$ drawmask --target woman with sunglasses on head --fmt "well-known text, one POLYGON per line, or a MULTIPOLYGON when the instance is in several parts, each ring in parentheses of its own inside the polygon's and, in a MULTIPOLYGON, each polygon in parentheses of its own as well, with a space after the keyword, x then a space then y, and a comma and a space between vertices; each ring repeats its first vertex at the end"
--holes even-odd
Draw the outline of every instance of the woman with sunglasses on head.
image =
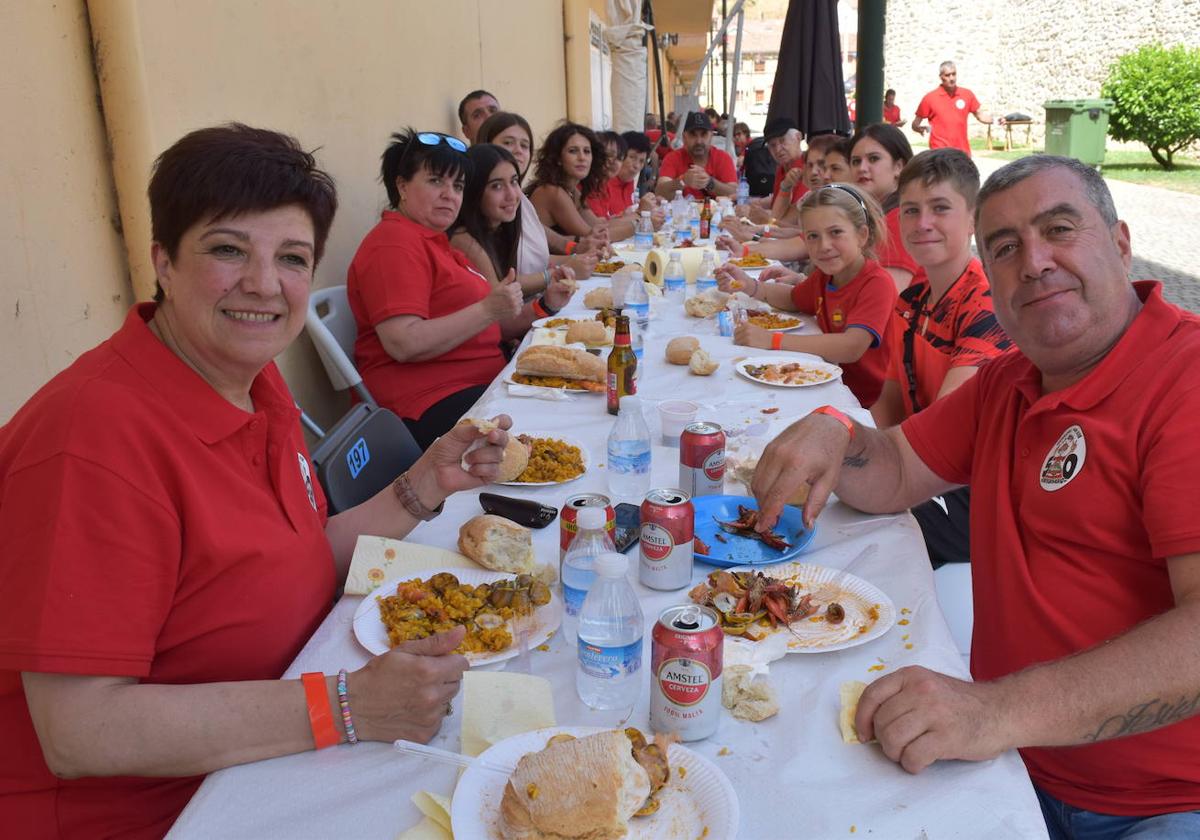
POLYGON ((560 125, 550 132, 538 153, 534 173, 534 181, 528 189, 528 194, 543 224, 548 228, 570 237, 582 237, 590 234, 603 236, 606 244, 633 236, 635 226, 632 218, 598 219, 585 204, 588 198, 603 189, 605 178, 606 151, 596 134, 584 126, 568 122, 560 125))
POLYGON ((347 273, 347 293, 358 331, 355 347, 356 362, 365 384, 378 403, 400 415, 423 450, 455 425, 507 363, 500 341, 522 335, 534 319, 551 313, 539 300, 523 305, 521 288, 512 269, 494 286, 462 253, 452 248, 445 232, 457 218, 471 165, 463 141, 434 132, 407 131, 396 134, 382 156, 381 174, 390 205, 359 246, 347 273))
MULTIPOLYGON (((466 181, 459 216, 450 231, 450 244, 466 255, 493 286, 517 267, 523 221, 520 214, 522 194, 517 162, 507 150, 498 145, 476 144, 467 151, 472 170, 466 181)), ((523 289, 534 288, 544 293, 544 307, 555 312, 567 304, 574 289, 575 272, 567 265, 556 265, 536 274, 518 274, 517 279, 523 289)))
POLYGON ((886 244, 879 250, 878 261, 894 279, 898 293, 908 287, 920 268, 906 250, 899 228, 899 176, 904 167, 913 157, 911 146, 901 130, 892 125, 873 124, 858 131, 850 142, 850 165, 856 184, 870 194, 883 208, 888 235, 886 244))
MULTIPOLYGON (((520 196, 519 216, 521 220, 520 237, 516 265, 519 277, 532 276, 535 282, 530 286, 521 286, 526 295, 538 291, 536 280, 547 268, 560 265, 570 266, 578 279, 590 276, 605 244, 604 239, 591 236, 582 237, 578 243, 572 238, 546 228, 538 217, 537 210, 523 191, 520 196)), ((496 144, 510 152, 517 164, 520 182, 524 181, 533 156, 533 133, 527 121, 520 115, 508 112, 497 112, 487 119, 476 132, 476 144, 496 144)))

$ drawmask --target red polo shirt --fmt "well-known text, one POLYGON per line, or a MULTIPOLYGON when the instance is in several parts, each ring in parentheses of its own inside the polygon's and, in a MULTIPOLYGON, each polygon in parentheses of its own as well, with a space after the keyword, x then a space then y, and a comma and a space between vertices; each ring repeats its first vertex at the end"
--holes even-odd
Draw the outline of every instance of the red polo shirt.
POLYGON ((924 95, 915 113, 917 117, 928 120, 930 125, 930 136, 929 145, 931 149, 946 147, 958 148, 970 157, 971 153, 967 132, 968 116, 980 108, 980 102, 968 88, 958 87, 953 95, 948 94, 942 86, 924 95))
POLYGON ((462 253, 450 247, 446 234, 419 225, 398 212, 384 211, 381 220, 361 243, 347 272, 347 296, 359 330, 355 345, 356 364, 366 386, 378 403, 405 418, 418 419, 435 403, 466 388, 490 383, 506 365, 500 347, 501 329, 495 322, 440 356, 426 361, 399 363, 386 352, 374 327, 380 323, 398 315, 415 315, 425 320, 447 316, 487 298, 491 286, 462 253))
MULTIPOLYGON (((971 664, 976 680, 991 680, 1043 662, 1054 661, 1102 643, 1175 605, 1165 559, 1200 551, 1200 519, 1195 512, 1200 493, 1200 446, 1193 423, 1200 411, 1200 319, 1162 300, 1158 282, 1134 283, 1144 305, 1122 338, 1085 378, 1064 390, 1042 395, 1039 372, 1023 354, 1012 352, 990 362, 963 386, 904 422, 902 429, 920 459, 945 481, 971 485, 971 544, 975 617, 971 664)), ((1115 815, 1142 815, 1200 809, 1200 715, 1142 734, 1073 747, 1021 750, 1034 782, 1054 796, 1076 807, 1115 815)), ((1160 702, 1145 712, 1152 719, 1163 710, 1160 702)))
POLYGON ((833 288, 828 275, 816 269, 803 281, 793 287, 792 299, 798 310, 815 316, 822 331, 826 333, 841 333, 850 328, 864 329, 872 335, 871 346, 857 362, 842 365, 844 382, 865 407, 870 407, 878 398, 886 374, 889 351, 889 333, 897 295, 892 277, 875 261, 867 260, 857 276, 841 288, 833 288))
MULTIPOLYGON (((771 193, 772 203, 778 194, 781 184, 789 171, 793 169, 799 169, 803 170, 806 164, 806 156, 802 154, 786 166, 778 166, 771 193)), ((791 190, 789 201, 793 205, 800 201, 809 190, 802 177, 791 190)))
POLYGON ((896 381, 902 394, 905 418, 915 413, 910 390, 915 385, 918 404, 923 409, 935 401, 947 374, 954 367, 978 367, 1012 347, 1011 341, 995 319, 989 283, 979 260, 972 257, 963 273, 937 301, 930 300, 930 283, 923 272, 916 276, 909 287, 900 293, 895 309, 893 327, 890 333, 891 348, 887 378, 896 381), (905 361, 906 334, 912 330, 911 383, 905 361))
MULTIPOLYGON (((706 172, 719 182, 730 184, 737 182, 737 172, 732 158, 724 151, 710 147, 704 168, 706 172)), ((693 162, 690 153, 685 146, 671 151, 663 160, 659 172, 660 177, 679 178, 689 169, 693 162)), ((706 196, 703 191, 688 187, 683 190, 685 196, 701 200, 706 196)))
POLYGON ((633 194, 635 187, 635 181, 621 181, 618 176, 614 176, 606 181, 602 186, 601 190, 586 199, 586 205, 598 219, 608 219, 622 216, 631 206, 634 202, 633 194))
POLYGON ((162 837, 203 778, 56 778, 48 769, 31 722, 20 677, 20 671, 133 677, 144 683, 186 684, 279 678, 333 605, 334 561, 324 532, 326 503, 307 455, 292 396, 272 363, 252 383, 255 414, 245 412, 225 400, 149 332, 153 303, 133 308, 120 331, 45 384, 0 431, 0 753, 0 826, 26 838, 162 837))

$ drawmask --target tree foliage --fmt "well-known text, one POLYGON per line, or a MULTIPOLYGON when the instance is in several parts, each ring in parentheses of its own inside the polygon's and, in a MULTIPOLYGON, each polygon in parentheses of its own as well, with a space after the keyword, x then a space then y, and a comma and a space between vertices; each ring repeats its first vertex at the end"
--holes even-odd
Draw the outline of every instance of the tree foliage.
POLYGON ((1157 43, 1142 46, 1137 50, 1122 56, 1113 64, 1101 90, 1101 95, 1114 101, 1109 123, 1109 134, 1118 141, 1137 141, 1145 144, 1156 161, 1166 170, 1173 169, 1173 154, 1200 140, 1200 49, 1188 49, 1180 45, 1168 49, 1157 43))

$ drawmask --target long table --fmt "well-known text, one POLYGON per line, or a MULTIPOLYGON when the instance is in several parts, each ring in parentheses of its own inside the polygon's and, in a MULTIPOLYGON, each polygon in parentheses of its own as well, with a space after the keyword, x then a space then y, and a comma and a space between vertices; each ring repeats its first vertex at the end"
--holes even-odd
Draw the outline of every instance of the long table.
MULTIPOLYGON (((793 837, 966 838, 1039 838, 1047 834, 1025 767, 1014 751, 987 762, 942 761, 912 776, 884 756, 877 745, 844 745, 838 729, 839 685, 845 680, 869 681, 906 665, 920 665, 961 678, 969 678, 937 602, 930 565, 919 529, 910 515, 869 516, 833 502, 821 516, 803 561, 847 570, 886 591, 907 623, 866 644, 837 652, 790 655, 769 665, 781 702, 780 714, 759 723, 740 722, 725 712, 716 735, 688 746, 716 763, 734 785, 740 803, 740 837, 762 840, 793 837)), ((421 818, 410 796, 421 789, 451 795, 457 774, 454 768, 396 753, 388 743, 360 743, 233 767, 210 774, 171 831, 170 838, 391 838, 421 818)), ((653 438, 653 486, 676 486, 679 449, 658 445, 657 401, 688 398, 704 405, 701 415, 745 436, 773 434, 820 404, 833 404, 869 424, 870 418, 840 381, 807 388, 780 390, 748 381, 733 372, 734 359, 755 354, 718 335, 715 321, 688 318, 678 304, 654 300, 638 382, 653 438), (664 346, 671 336, 693 334, 722 366, 712 377, 699 377, 664 361, 664 346)), ((516 431, 549 431, 569 435, 587 446, 591 467, 583 477, 566 485, 537 488, 488 488, 560 507, 569 493, 606 491, 605 442, 612 423, 603 396, 581 394, 554 401, 512 396, 503 381, 511 363, 468 414, 472 416, 512 415, 516 431)), ((338 603, 284 675, 292 679, 305 672, 359 668, 370 656, 353 638, 350 622, 361 597, 346 595, 338 603)), ((532 671, 553 683, 557 720, 562 725, 618 725, 619 718, 584 707, 574 691, 575 654, 557 634, 546 651, 532 651, 532 671)), ((462 493, 447 500, 442 516, 413 530, 410 541, 454 549, 460 524, 480 511, 476 493, 462 493)), ((635 582, 649 630, 663 608, 683 601, 685 593, 648 590, 635 582)), ((534 533, 535 552, 544 563, 558 560, 558 523, 534 533)), ((432 743, 448 750, 459 750, 460 713, 456 708, 432 743)), ((645 667, 643 693, 629 723, 648 732, 649 667, 645 667)), ((583 292, 609 281, 595 277, 583 283, 563 315, 584 315, 583 292)), ((712 569, 697 563, 695 582, 712 569)), ((746 492, 730 481, 725 492, 746 492)))

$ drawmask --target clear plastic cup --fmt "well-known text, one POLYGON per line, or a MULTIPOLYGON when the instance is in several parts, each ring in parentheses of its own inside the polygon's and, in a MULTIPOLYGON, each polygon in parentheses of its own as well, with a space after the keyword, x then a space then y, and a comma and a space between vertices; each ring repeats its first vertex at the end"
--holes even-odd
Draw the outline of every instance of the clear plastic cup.
POLYGON ((658 409, 661 423, 662 443, 667 446, 679 446, 682 432, 687 425, 695 420, 700 408, 699 404, 691 401, 679 400, 668 400, 659 404, 658 409))

